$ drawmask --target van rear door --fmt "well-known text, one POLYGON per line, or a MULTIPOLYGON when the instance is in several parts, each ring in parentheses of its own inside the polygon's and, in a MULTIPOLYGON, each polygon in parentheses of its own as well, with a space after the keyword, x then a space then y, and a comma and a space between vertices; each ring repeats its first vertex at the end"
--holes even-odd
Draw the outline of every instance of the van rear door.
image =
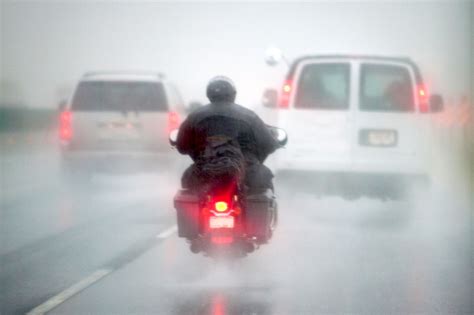
POLYGON ((291 136, 291 140, 288 144, 286 160, 292 163, 298 163, 302 168, 327 170, 340 169, 350 164, 351 160, 351 126, 350 122, 351 114, 350 108, 351 98, 351 64, 347 62, 328 60, 310 60, 301 62, 295 72, 293 86, 294 90, 291 97, 288 110, 280 110, 280 125, 284 127, 291 136))
POLYGON ((354 167, 362 171, 400 172, 411 171, 420 167, 420 148, 424 145, 422 140, 426 131, 417 106, 415 73, 410 65, 398 62, 380 61, 362 61, 353 68, 358 72, 357 81, 358 93, 355 118, 354 157, 354 167))

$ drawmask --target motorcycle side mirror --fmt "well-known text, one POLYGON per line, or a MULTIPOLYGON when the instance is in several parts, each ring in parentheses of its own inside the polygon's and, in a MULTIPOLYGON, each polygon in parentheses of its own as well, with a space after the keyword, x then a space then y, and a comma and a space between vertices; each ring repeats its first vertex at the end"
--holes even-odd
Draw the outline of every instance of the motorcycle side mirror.
POLYGON ((169 141, 171 145, 171 146, 175 147, 177 143, 178 132, 179 130, 177 129, 175 129, 171 131, 169 135, 169 141))
POLYGON ((276 139, 280 145, 281 146, 283 146, 287 144, 288 140, 288 136, 285 130, 284 130, 280 128, 276 128, 276 139))
POLYGON ((267 126, 275 140, 279 143, 280 146, 283 146, 287 144, 288 138, 286 131, 283 129, 267 125, 267 126))

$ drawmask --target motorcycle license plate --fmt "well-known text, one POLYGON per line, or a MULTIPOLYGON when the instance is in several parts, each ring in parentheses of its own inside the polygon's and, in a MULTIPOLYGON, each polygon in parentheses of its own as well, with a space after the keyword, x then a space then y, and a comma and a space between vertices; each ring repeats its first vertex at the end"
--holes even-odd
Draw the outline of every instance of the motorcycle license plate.
POLYGON ((234 217, 230 216, 221 217, 211 216, 209 222, 209 224, 210 228, 214 229, 221 228, 233 228, 234 226, 234 217))

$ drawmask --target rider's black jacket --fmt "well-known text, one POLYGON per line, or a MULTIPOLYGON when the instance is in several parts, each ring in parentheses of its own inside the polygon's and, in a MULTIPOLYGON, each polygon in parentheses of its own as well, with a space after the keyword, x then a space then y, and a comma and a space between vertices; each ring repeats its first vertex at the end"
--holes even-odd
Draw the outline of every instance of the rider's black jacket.
POLYGON ((205 150, 207 138, 215 136, 226 136, 236 140, 239 144, 247 163, 263 163, 267 156, 275 151, 280 146, 273 137, 263 121, 252 111, 244 107, 231 102, 220 102, 209 104, 198 109, 190 114, 180 127, 177 142, 177 148, 180 153, 190 155, 194 161, 198 160, 205 150))

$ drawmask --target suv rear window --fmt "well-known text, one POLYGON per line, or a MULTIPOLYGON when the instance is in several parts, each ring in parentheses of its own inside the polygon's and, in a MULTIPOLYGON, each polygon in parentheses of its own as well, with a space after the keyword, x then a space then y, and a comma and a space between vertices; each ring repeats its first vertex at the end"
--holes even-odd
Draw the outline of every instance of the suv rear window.
POLYGON ((119 81, 85 81, 80 83, 72 101, 72 109, 76 111, 167 111, 167 104, 164 90, 162 84, 153 82, 119 81))
POLYGON ((359 104, 360 110, 371 111, 379 111, 402 112, 414 111, 414 99, 412 86, 410 76, 408 71, 405 67, 388 65, 364 64, 361 68, 361 90, 359 104))
POLYGON ((345 110, 349 108, 349 88, 350 68, 349 64, 333 63, 322 63, 320 64, 311 64, 304 67, 298 83, 296 94, 295 108, 314 109, 345 110))

